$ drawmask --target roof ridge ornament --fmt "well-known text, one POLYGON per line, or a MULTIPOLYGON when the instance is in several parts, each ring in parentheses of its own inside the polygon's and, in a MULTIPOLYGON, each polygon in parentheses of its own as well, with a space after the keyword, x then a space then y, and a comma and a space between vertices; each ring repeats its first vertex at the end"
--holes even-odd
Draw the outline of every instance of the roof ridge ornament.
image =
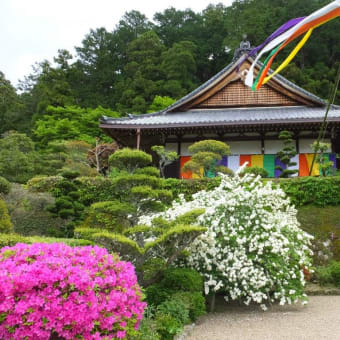
POLYGON ((248 39, 247 41, 247 34, 243 34, 242 39, 243 37, 243 39, 240 44, 240 47, 235 49, 233 60, 233 62, 237 61, 241 56, 245 54, 249 54, 253 49, 255 47, 252 47, 249 41, 248 39))

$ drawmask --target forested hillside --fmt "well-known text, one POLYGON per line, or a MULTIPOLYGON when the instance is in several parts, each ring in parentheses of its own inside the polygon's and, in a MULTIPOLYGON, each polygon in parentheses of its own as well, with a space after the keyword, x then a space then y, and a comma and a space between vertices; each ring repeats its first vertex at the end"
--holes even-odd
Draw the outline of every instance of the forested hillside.
MULTIPOLYGON (((324 0, 237 0, 229 7, 222 5, 210 5, 200 13, 196 13, 189 9, 183 11, 170 8, 160 13, 156 13, 151 20, 138 11, 127 12, 111 32, 103 28, 92 29, 85 37, 73 56, 68 50, 61 49, 53 61, 42 61, 36 64, 33 72, 20 82, 19 92, 6 80, 6 75, 0 72, 0 133, 14 129, 28 134, 43 146, 48 139, 80 139, 90 142, 101 133, 93 124, 101 114, 123 116, 130 112, 138 114, 158 110, 184 95, 219 71, 232 60, 234 49, 239 45, 243 33, 247 33, 252 45, 258 45, 281 24, 292 18, 307 15, 331 1, 324 0)), ((340 20, 337 19, 315 30, 312 37, 291 65, 282 74, 304 88, 324 98, 328 98, 331 84, 334 80, 340 53, 340 20)), ((279 62, 291 49, 284 50, 278 59, 279 62)), ((340 93, 336 98, 340 103, 340 93)))

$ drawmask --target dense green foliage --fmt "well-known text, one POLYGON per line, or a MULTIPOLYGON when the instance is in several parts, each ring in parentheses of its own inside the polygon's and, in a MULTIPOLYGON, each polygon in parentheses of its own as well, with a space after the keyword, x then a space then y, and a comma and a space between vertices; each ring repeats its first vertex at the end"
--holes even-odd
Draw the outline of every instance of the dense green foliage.
POLYGON ((0 200, 0 232, 3 233, 9 233, 13 232, 13 225, 10 219, 7 208, 5 203, 1 198, 0 200))
POLYGON ((39 172, 41 164, 38 153, 34 150, 34 144, 31 139, 24 134, 14 132, 10 132, 0 139, 0 176, 1 176, 12 182, 24 183, 29 179, 39 172))
POLYGON ((162 274, 162 278, 156 283, 146 288, 146 298, 149 308, 156 311, 150 315, 147 314, 142 324, 138 340, 153 339, 148 337, 151 332, 156 340, 158 338, 154 335, 159 333, 160 339, 172 339, 175 335, 182 331, 185 324, 196 321, 198 317, 204 314, 206 310, 205 299, 202 292, 203 288, 203 278, 194 270, 186 268, 174 268, 172 267, 165 270, 162 274), (143 323, 149 326, 148 328, 144 327, 143 323))
POLYGON ((0 194, 8 194, 10 191, 11 186, 10 182, 5 179, 6 178, 0 177, 0 194))
POLYGON ((291 199, 292 203, 297 206, 301 206, 311 204, 318 206, 336 205, 340 205, 340 193, 339 189, 340 185, 340 179, 339 175, 334 177, 304 177, 277 181, 285 192, 291 199))
POLYGON ((314 275, 317 281, 322 284, 333 284, 340 288, 340 262, 334 261, 327 266, 321 267, 317 267, 315 271, 315 275, 314 275))

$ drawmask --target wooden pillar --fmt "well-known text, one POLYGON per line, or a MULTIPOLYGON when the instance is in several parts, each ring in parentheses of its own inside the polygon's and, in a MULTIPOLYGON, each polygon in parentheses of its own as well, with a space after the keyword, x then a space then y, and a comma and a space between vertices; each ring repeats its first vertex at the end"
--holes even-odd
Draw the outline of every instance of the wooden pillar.
POLYGON ((265 152, 265 133, 262 133, 261 136, 261 153, 264 154, 265 152))
POLYGON ((137 130, 137 134, 136 132, 137 136, 137 148, 139 151, 140 147, 140 143, 141 135, 141 131, 139 127, 137 130))

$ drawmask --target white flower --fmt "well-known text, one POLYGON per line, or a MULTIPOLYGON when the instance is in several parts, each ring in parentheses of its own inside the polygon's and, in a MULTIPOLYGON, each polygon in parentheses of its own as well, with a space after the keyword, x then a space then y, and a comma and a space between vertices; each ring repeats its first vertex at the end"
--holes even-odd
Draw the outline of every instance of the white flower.
POLYGON ((278 301, 281 305, 292 302, 289 296, 294 295, 294 300, 303 297, 296 293, 302 290, 305 283, 302 269, 302 265, 309 269, 311 252, 309 248, 312 237, 301 230, 296 217, 297 211, 290 203, 281 189, 273 187, 271 182, 264 183, 258 178, 248 175, 241 178, 237 175, 232 178, 222 175, 220 186, 211 191, 202 191, 195 194, 193 201, 186 201, 183 196, 166 211, 149 216, 142 216, 139 222, 143 224, 152 225, 153 218, 162 217, 170 221, 194 209, 204 208, 205 212, 198 218, 197 223, 209 229, 194 241, 189 249, 188 265, 200 271, 205 281, 204 288, 205 294, 209 294, 210 290, 227 292, 227 296, 234 300, 244 298, 246 303, 255 302, 265 306, 270 293, 274 293, 269 297, 271 302, 278 301), (295 258, 299 260, 297 264, 295 258))

